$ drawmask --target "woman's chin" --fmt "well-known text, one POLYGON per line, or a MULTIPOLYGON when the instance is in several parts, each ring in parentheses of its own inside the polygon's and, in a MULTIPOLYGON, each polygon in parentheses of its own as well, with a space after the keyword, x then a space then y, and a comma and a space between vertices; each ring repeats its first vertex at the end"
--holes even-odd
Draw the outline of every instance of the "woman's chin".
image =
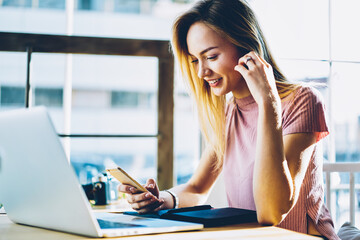
POLYGON ((221 89, 219 89, 213 88, 212 91, 213 94, 219 97, 222 96, 226 95, 228 93, 225 92, 221 89))

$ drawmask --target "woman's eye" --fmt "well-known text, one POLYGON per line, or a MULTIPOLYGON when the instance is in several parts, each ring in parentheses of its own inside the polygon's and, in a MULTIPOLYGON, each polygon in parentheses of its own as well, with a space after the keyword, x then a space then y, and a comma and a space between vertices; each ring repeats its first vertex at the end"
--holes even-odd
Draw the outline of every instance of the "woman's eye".
POLYGON ((197 63, 199 61, 197 59, 193 59, 192 61, 191 59, 191 63, 197 63))
POLYGON ((210 56, 206 58, 209 60, 213 60, 217 58, 217 55, 213 55, 215 56, 210 56))

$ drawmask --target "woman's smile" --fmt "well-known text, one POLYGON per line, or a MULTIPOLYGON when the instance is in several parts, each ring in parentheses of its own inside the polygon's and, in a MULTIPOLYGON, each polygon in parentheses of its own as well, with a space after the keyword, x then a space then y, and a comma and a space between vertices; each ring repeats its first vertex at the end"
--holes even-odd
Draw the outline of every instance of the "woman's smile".
POLYGON ((209 84, 211 87, 216 87, 222 79, 223 78, 217 78, 219 79, 210 80, 206 80, 209 84))

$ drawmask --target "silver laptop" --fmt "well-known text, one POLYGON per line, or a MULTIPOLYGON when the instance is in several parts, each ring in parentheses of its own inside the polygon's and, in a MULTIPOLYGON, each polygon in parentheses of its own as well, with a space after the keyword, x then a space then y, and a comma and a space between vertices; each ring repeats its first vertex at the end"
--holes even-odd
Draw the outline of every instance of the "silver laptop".
POLYGON ((124 236, 202 229, 204 225, 177 221, 148 218, 112 213, 93 213, 91 207, 75 174, 67 159, 62 146, 45 107, 37 107, 29 109, 12 110, 0 113, 0 202, 3 203, 8 216, 13 222, 33 226, 94 237, 105 237, 124 236))

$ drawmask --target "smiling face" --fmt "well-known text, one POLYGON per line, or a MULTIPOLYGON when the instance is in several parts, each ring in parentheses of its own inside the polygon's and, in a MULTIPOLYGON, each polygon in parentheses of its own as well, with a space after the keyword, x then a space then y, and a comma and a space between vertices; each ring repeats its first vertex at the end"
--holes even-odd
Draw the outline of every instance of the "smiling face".
POLYGON ((242 55, 236 46, 203 23, 201 22, 197 22, 190 26, 187 36, 187 42, 188 50, 196 71, 197 71, 198 77, 208 82, 211 87, 213 93, 218 96, 224 95, 230 92, 237 98, 241 98, 246 96, 250 93, 244 80, 240 73, 234 70, 234 67, 238 64, 238 60, 242 55))

